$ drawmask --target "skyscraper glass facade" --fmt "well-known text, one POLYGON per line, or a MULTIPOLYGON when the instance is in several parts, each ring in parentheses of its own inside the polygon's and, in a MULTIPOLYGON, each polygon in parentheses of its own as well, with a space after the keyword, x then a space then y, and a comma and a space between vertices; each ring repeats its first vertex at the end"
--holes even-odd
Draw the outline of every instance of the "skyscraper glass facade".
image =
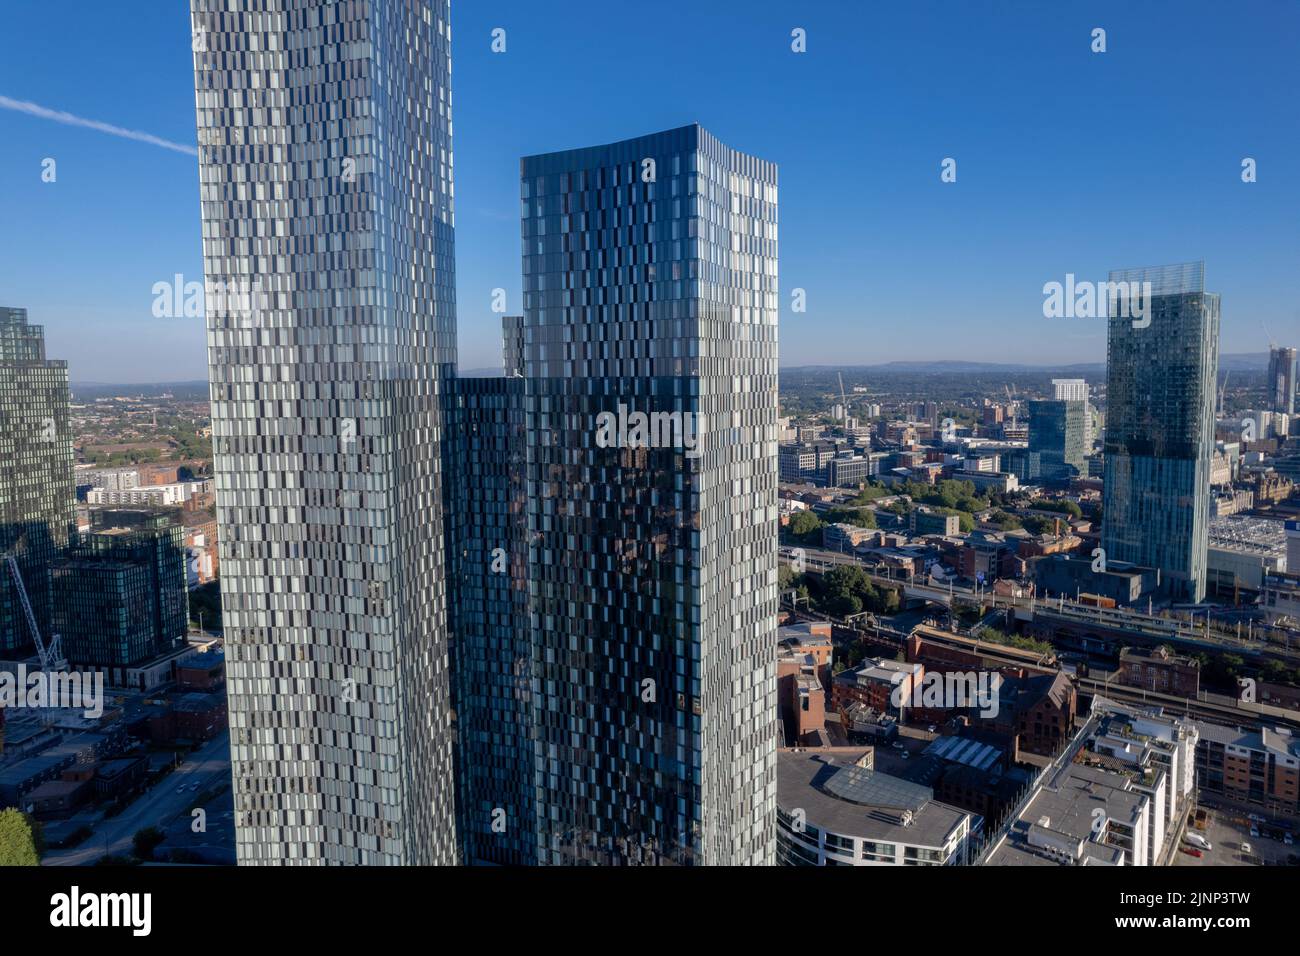
MULTIPOLYGON (((48 640, 50 624, 49 566, 65 543, 74 520, 73 448, 71 431, 67 362, 46 359, 43 327, 29 324, 25 309, 0 307, 0 558, 14 554, 39 627, 48 640)), ((0 564, 0 653, 22 652, 34 645, 9 567, 0 564)))
POLYGON ((55 562, 51 573, 55 629, 61 637, 64 654, 71 665, 104 666, 131 666, 184 646, 187 630, 187 597, 183 527, 167 514, 129 510, 100 510, 92 512, 93 527, 85 533, 74 533, 67 554, 55 562))
POLYGON ((449 389, 444 450, 446 457, 448 579, 453 582, 449 610, 457 746, 456 769, 459 833, 463 862, 521 865, 537 862, 532 742, 537 717, 532 707, 532 652, 527 624, 528 579, 526 568, 522 377, 493 378, 454 378, 449 389))
POLYGON ((524 300, 523 355, 526 457, 528 616, 536 728, 533 751, 537 862, 763 864, 774 861, 776 705, 773 645, 777 605, 777 171, 775 165, 728 148, 697 125, 617 143, 525 158, 521 163, 524 300), (681 427, 662 441, 619 428, 616 439, 600 430, 602 416, 655 413, 681 427))
POLYGON ((1087 402, 1075 400, 1037 400, 1028 402, 1030 451, 1039 453, 1040 476, 1045 479, 1065 479, 1086 473, 1087 439, 1087 402))
POLYGON ((1200 601, 1205 595, 1209 511, 1210 461, 1214 446, 1214 418, 1220 318, 1220 296, 1204 291, 1202 263, 1111 272, 1110 282, 1151 283, 1145 315, 1131 316, 1112 302, 1108 322, 1108 377, 1102 543, 1107 559, 1160 569, 1162 591, 1176 601, 1200 601))
POLYGON ((238 855, 240 863, 449 863, 455 860, 441 458, 444 383, 455 363, 449 0, 191 0, 211 393, 238 855))
POLYGON ((1296 349, 1289 347, 1275 347, 1270 348, 1270 356, 1267 385, 1267 410, 1288 415, 1293 414, 1296 385, 1296 349))

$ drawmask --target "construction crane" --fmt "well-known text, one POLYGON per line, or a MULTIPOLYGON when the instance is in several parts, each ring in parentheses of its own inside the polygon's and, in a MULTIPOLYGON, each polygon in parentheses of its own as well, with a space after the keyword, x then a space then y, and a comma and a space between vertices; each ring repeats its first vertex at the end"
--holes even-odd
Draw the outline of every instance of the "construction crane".
POLYGON ((48 648, 42 639, 16 558, 13 554, 7 554, 5 559, 24 613, 27 624, 35 643, 42 669, 46 672, 67 670, 67 662, 62 653, 60 636, 52 634, 48 648))
POLYGON ((1012 426, 1018 426, 1018 402, 1015 395, 1018 390, 1013 382, 1009 386, 1004 382, 1004 387, 1007 397, 1012 426))

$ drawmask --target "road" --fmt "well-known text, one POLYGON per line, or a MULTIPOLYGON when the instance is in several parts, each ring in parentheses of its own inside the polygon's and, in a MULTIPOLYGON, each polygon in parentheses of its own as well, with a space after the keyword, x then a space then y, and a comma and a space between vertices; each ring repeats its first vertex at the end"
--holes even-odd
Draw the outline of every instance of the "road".
POLYGON ((132 851, 134 834, 145 827, 156 826, 160 829, 177 815, 189 812, 196 797, 211 785, 230 783, 229 733, 225 731, 188 756, 180 766, 114 818, 96 820, 94 834, 76 847, 48 852, 42 859, 42 865, 63 866, 91 865, 107 854, 128 854, 132 851), (196 790, 189 789, 194 783, 198 785, 196 790))

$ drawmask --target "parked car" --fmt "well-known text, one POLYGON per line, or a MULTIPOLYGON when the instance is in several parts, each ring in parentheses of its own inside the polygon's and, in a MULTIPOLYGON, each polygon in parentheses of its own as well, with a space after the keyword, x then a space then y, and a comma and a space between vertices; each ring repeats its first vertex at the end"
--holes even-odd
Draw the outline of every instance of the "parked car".
POLYGON ((1180 851, 1184 853, 1197 858, 1201 858, 1203 854, 1201 850, 1193 847, 1185 847, 1180 847, 1180 851))
POLYGON ((1292 833, 1288 831, 1283 834, 1283 841, 1285 845, 1293 845, 1294 841, 1294 837, 1292 833))
POLYGON ((1185 842, 1204 851, 1208 851, 1212 850, 1212 843, 1197 833, 1189 832, 1184 834, 1183 838, 1185 842))
POLYGON ((1260 837, 1259 827, 1253 824, 1250 829, 1250 836, 1256 838, 1260 837))
POLYGON ((1251 843, 1243 841, 1240 846, 1241 852, 1246 855, 1251 855, 1253 852, 1253 848, 1251 843))

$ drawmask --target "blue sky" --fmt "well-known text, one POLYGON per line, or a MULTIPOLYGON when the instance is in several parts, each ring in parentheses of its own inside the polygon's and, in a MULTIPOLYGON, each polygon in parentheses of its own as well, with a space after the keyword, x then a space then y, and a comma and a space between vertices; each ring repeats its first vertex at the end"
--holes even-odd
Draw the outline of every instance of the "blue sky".
MULTIPOLYGON (((519 303, 518 158, 522 155, 605 142, 698 121, 727 143, 780 164, 781 364, 868 363, 905 359, 1065 362, 1104 359, 1104 330, 1099 320, 1042 318, 1042 286, 1067 274, 1100 280, 1110 268, 1205 259, 1208 288, 1223 294, 1223 352, 1260 352, 1268 338, 1300 345, 1300 4, 1289 2, 1070 3, 665 1, 640 3, 462 0, 453 3, 453 70, 460 363, 466 369, 500 364, 499 319, 490 310, 491 289, 506 287, 512 309, 519 303), (790 290, 806 289, 808 311, 790 313, 790 290), (939 181, 943 158, 957 159, 957 183, 939 181), (1258 182, 1241 183, 1242 158, 1257 160, 1258 182), (1092 28, 1106 29, 1107 52, 1090 52, 1092 28), (489 50, 494 27, 508 31, 504 55, 489 50), (807 30, 807 53, 792 53, 790 32, 807 30)), ((200 320, 153 318, 151 286, 172 276, 201 277, 196 159, 181 153, 0 108, 0 304, 24 305, 47 330, 50 355, 69 359, 73 381, 141 382, 205 378, 204 336, 200 320), (40 181, 45 157, 57 160, 57 182, 40 181)), ((6 0, 0 11, 0 95, 188 144, 195 139, 187 5, 173 0, 138 0, 129 6, 85 0, 6 0)))

